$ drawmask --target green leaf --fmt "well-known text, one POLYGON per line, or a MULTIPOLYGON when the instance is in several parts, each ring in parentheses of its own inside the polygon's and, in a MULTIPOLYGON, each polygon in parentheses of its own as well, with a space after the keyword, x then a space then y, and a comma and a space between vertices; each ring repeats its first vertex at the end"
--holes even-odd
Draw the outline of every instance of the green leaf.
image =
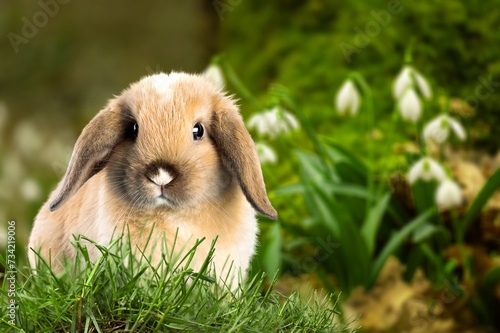
POLYGON ((305 191, 304 186, 300 183, 296 183, 294 184, 286 185, 279 188, 273 192, 277 195, 284 195, 282 196, 297 194, 303 194, 305 191))
POLYGON ((458 267, 458 262, 454 259, 452 259, 447 261, 444 268, 444 272, 448 275, 452 274, 454 270, 458 267))
POLYGON ((451 237, 448 229, 442 226, 437 226, 431 223, 426 223, 414 232, 413 235, 412 241, 415 243, 419 243, 427 240, 434 236, 441 234, 443 235, 447 242, 449 241, 451 237))
POLYGON ((348 293, 354 286, 363 284, 367 276, 369 260, 364 242, 362 240, 359 229, 353 221, 349 210, 339 203, 335 199, 322 184, 310 183, 308 186, 308 192, 306 196, 311 199, 312 205, 311 214, 315 215, 316 221, 314 228, 318 233, 319 239, 328 238, 335 242, 339 242, 340 246, 334 256, 329 256, 325 263, 329 266, 330 271, 335 274, 340 287, 344 292, 348 293))
POLYGON ((336 213, 338 213, 333 209, 336 205, 332 200, 328 200, 325 193, 316 189, 311 191, 308 195, 311 199, 314 207, 313 211, 316 216, 319 223, 327 228, 328 232, 337 238, 341 236, 339 220, 336 213))
POLYGON ((265 239, 263 242, 263 246, 262 255, 263 263, 266 273, 271 277, 275 276, 280 271, 282 262, 282 256, 281 252, 282 242, 281 231, 281 227, 279 223, 273 223, 267 234, 265 239))
POLYGON ((435 212, 433 209, 429 209, 429 210, 421 214, 410 222, 393 236, 382 250, 376 259, 371 273, 371 277, 370 281, 366 287, 371 287, 375 283, 378 276, 384 264, 388 257, 394 253, 403 243, 410 234, 415 230, 426 222, 435 212))
POLYGON ((492 176, 488 180, 482 188, 476 197, 463 219, 457 231, 459 241, 463 241, 466 233, 469 227, 472 222, 480 213, 489 200, 500 187, 500 168, 498 168, 492 176))
POLYGON ((389 193, 385 194, 368 213, 366 218, 361 229, 361 234, 363 238, 367 248, 370 258, 373 254, 375 244, 376 236, 383 216, 387 208, 389 201, 390 197, 389 193))
POLYGON ((356 185, 350 184, 324 183, 323 186, 331 190, 333 194, 337 194, 355 197, 357 198, 369 200, 373 200, 374 196, 367 190, 365 186, 356 185))
POLYGON ((436 206, 435 201, 435 196, 437 185, 436 181, 432 181, 426 182, 428 181, 417 180, 411 187, 416 208, 417 212, 421 213, 427 211, 427 210, 436 206))
POLYGON ((329 174, 329 173, 319 158, 315 155, 301 151, 297 151, 296 155, 300 162, 301 163, 303 172, 308 175, 308 178, 312 181, 323 179, 328 179, 331 177, 337 177, 333 174, 329 174))
POLYGON ((446 278, 446 267, 443 263, 443 258, 438 254, 430 247, 428 243, 423 243, 419 245, 425 257, 429 259, 430 263, 434 266, 434 269, 430 272, 431 276, 430 275, 431 280, 439 285, 443 284, 446 278))
POLYGON ((484 286, 483 288, 486 290, 494 290, 500 286, 500 266, 498 266, 491 268, 485 275, 482 282, 484 286))
POLYGON ((335 163, 339 163, 340 161, 344 161, 348 164, 354 169, 362 176, 367 177, 368 173, 368 169, 366 165, 358 158, 343 147, 329 138, 322 138, 323 141, 325 141, 329 149, 325 150, 327 154, 331 161, 335 163))

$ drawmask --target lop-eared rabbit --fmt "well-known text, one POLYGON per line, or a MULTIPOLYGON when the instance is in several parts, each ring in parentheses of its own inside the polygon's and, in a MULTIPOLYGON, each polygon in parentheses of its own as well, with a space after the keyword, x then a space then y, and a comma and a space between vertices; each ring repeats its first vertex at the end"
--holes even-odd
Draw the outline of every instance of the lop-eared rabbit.
MULTIPOLYGON (((119 96, 110 100, 105 108, 100 111, 83 130, 76 143, 65 175, 37 215, 29 241, 31 265, 36 261, 35 249, 57 271, 61 270, 65 258, 71 260, 75 258, 76 252, 72 242, 75 236, 82 235, 106 246, 118 232, 125 232, 134 247, 146 253, 151 245, 162 241, 172 247, 175 238, 176 246, 188 248, 198 239, 207 238, 197 249, 192 268, 199 268, 209 252, 211 240, 217 238, 213 263, 217 275, 221 277, 227 273, 228 262, 232 262, 232 272, 244 275, 255 249, 257 231, 256 212, 273 219, 277 219, 277 213, 268 199, 255 145, 244 124, 234 101, 203 76, 179 73, 150 75, 133 84, 119 96), (152 236, 147 246, 147 237, 150 231, 152 236)), ((95 260, 101 254, 95 246, 87 246, 91 259, 95 260)), ((162 246, 153 249, 152 261, 160 261, 162 246)))

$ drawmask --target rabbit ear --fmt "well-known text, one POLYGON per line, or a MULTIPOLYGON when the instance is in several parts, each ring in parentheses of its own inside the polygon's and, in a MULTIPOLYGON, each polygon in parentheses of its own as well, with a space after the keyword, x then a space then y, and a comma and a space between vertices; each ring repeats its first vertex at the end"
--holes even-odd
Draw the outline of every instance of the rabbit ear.
POLYGON ((212 118, 211 133, 211 137, 220 153, 221 159, 224 166, 238 181, 241 188, 248 201, 256 211, 272 219, 277 219, 277 213, 268 199, 258 156, 253 140, 244 125, 242 118, 236 110, 226 110, 224 111, 215 111, 212 118))
POLYGON ((61 185, 59 187, 59 192, 48 208, 50 211, 54 211, 58 208, 74 194, 89 179, 95 174, 103 169, 113 148, 117 144, 121 137, 121 121, 118 112, 114 111, 109 107, 97 114, 83 130, 75 145, 69 164, 61 185))

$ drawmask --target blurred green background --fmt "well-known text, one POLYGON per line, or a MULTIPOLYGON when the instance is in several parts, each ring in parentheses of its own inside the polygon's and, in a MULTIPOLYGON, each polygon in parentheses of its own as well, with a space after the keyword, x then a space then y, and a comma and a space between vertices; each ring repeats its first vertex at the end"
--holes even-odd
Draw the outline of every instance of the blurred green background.
POLYGON ((38 208, 64 172, 74 143, 82 128, 105 104, 107 100, 141 77, 155 72, 172 70, 194 72, 203 70, 210 58, 218 50, 217 37, 220 24, 210 2, 197 1, 176 2, 172 1, 152 1, 145 5, 134 3, 125 4, 120 1, 108 1, 100 4, 81 1, 70 1, 64 4, 47 0, 45 7, 34 1, 16 1, 0 3, 0 52, 1 149, 2 163, 0 183, 4 189, 1 194, 0 217, 3 223, 8 219, 17 219, 19 236, 26 243, 26 232, 30 227, 38 208), (14 48, 8 34, 13 33, 23 38, 23 32, 27 32, 27 40, 14 48), (41 25, 32 32, 23 19, 41 25), (40 13, 48 13, 46 22, 40 13))
MULTIPOLYGON (((456 98, 462 105, 458 113, 467 129, 470 139, 460 147, 493 155, 498 149, 500 90, 500 6, 499 0, 473 1, 445 0, 430 1, 390 0, 337 1, 261 0, 209 0, 126 2, 115 0, 100 2, 73 0, 59 2, 18 0, 0 2, 0 229, 4 231, 7 219, 17 220, 19 244, 25 244, 36 212, 65 170, 74 142, 83 127, 110 98, 144 75, 160 71, 202 72, 214 56, 221 55, 264 109, 274 105, 277 99, 267 92, 271 84, 281 83, 300 106, 315 132, 333 139, 381 174, 408 170, 406 157, 393 153, 393 143, 410 141, 418 137, 418 129, 404 123, 399 132, 394 130, 391 84, 404 63, 404 57, 410 46, 414 66, 428 78, 436 97, 456 98), (334 94, 351 71, 361 71, 376 98, 374 128, 367 126, 366 115, 345 119, 335 113, 334 94), (368 141, 375 141, 375 159, 370 161, 366 155, 368 141)), ((281 161, 266 170, 271 199, 275 201, 281 215, 292 225, 299 225, 306 219, 307 211, 300 198, 285 201, 273 190, 298 180, 297 164, 287 161, 289 145, 279 144, 276 148, 281 161)), ((232 82, 228 82, 228 90, 239 98, 244 118, 260 111, 252 101, 246 99, 232 82)), ((282 245, 272 242, 272 223, 262 222, 263 247, 279 247, 273 256, 279 257, 282 245)), ((441 108, 437 101, 426 106, 423 119, 431 119, 441 108)), ((313 149, 302 131, 295 135, 304 149, 313 149)), ((293 241, 293 232, 277 231, 288 242, 293 241)), ((286 259, 277 265, 287 271, 286 259)))
MULTIPOLYGON (((434 86, 466 101, 476 108, 477 115, 470 123, 478 129, 472 133, 476 146, 494 150, 498 144, 493 129, 500 125, 495 107, 500 104, 498 77, 500 73, 500 12, 498 1, 359 1, 348 3, 337 1, 245 1, 241 0, 199 1, 151 1, 147 5, 112 1, 97 4, 73 0, 57 5, 54 16, 44 20, 37 13, 47 11, 35 1, 0 2, 0 77, 2 173, 1 219, 16 218, 28 226, 41 200, 29 207, 19 196, 21 181, 29 177, 41 183, 42 199, 60 176, 77 135, 83 127, 113 94, 117 94, 130 83, 149 73, 176 70, 199 72, 205 68, 214 54, 222 52, 249 89, 257 94, 265 91, 271 82, 285 84, 297 98, 306 104, 305 111, 320 132, 329 133, 349 144, 363 144, 366 138, 357 133, 364 120, 360 117, 347 124, 335 117, 332 105, 335 92, 350 70, 362 70, 382 102, 377 107, 377 123, 382 129, 393 106, 388 85, 402 66, 405 48, 415 39, 414 57, 416 67, 429 78, 434 86), (393 5, 399 13, 390 16, 374 36, 363 39, 358 31, 365 32, 367 23, 377 19, 373 12, 387 11, 393 5), (26 20, 33 23, 34 16, 41 23, 31 37, 17 44, 18 37, 8 37, 10 32, 22 39, 26 20), (485 93, 482 78, 493 81, 488 98, 481 98, 485 93), (348 44, 354 48, 345 47, 352 54, 346 59, 342 45, 348 44), (17 41, 14 48, 11 39, 17 41)), ((256 111, 244 107, 241 111, 246 115, 256 111)))

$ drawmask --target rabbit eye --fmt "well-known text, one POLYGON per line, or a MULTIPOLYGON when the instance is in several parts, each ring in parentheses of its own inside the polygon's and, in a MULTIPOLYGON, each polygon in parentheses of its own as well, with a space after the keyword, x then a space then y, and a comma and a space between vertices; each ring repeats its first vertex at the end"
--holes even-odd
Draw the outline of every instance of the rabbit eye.
POLYGON ((198 122, 193 127, 192 131, 193 135, 193 139, 196 141, 201 140, 203 136, 204 132, 204 129, 202 124, 198 122))
POLYGON ((137 137, 139 128, 137 122, 131 122, 127 127, 125 133, 125 135, 127 138, 135 140, 137 137))

